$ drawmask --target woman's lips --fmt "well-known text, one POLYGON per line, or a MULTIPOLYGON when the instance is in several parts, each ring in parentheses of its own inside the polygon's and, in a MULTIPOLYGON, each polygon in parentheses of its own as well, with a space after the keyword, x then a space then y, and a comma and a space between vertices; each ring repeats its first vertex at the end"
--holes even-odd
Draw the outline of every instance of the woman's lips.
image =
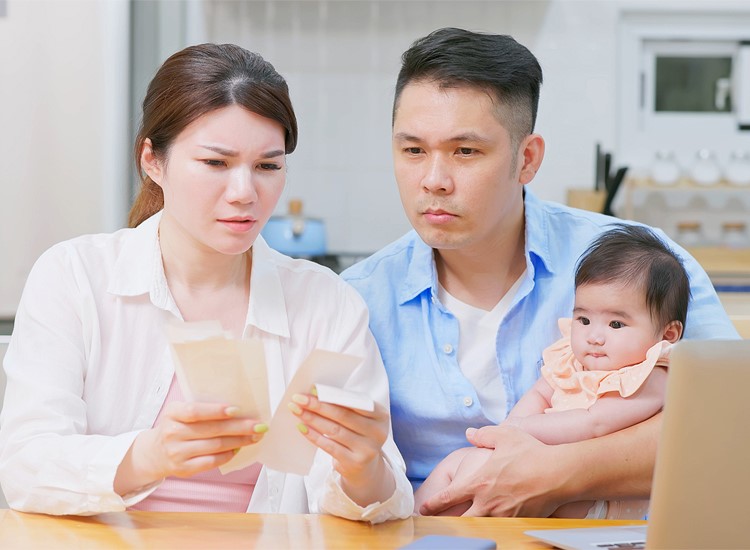
POLYGON ((256 220, 249 218, 227 218, 225 219, 219 219, 218 221, 233 232, 242 233, 250 231, 256 224, 256 220))

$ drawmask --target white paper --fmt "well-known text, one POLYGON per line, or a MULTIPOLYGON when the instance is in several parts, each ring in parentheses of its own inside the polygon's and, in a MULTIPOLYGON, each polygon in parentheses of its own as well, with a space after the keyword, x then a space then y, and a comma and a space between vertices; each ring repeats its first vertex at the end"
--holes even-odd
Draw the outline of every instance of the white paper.
POLYGON ((374 412, 374 401, 366 394, 343 389, 318 383, 315 385, 318 400, 325 403, 329 403, 346 407, 370 412, 374 412))
POLYGON ((309 393, 313 385, 320 383, 333 386, 344 386, 352 372, 363 359, 357 357, 323 350, 313 350, 297 371, 288 386, 271 421, 268 431, 260 443, 243 448, 233 460, 220 468, 223 474, 249 465, 257 461, 274 470, 301 475, 309 473, 317 448, 298 431, 297 426, 301 421, 288 409, 287 403, 292 402, 292 395, 309 393))
POLYGON ((313 385, 318 388, 319 398, 340 405, 363 410, 374 410, 374 403, 367 395, 342 389, 362 358, 323 350, 313 350, 296 372, 273 417, 270 412, 267 373, 262 341, 250 339, 236 340, 227 337, 218 322, 170 324, 167 331, 174 360, 177 378, 186 400, 225 403, 239 407, 240 415, 256 419, 269 425, 269 430, 258 444, 244 446, 235 457, 219 469, 225 474, 259 462, 274 470, 302 475, 306 475, 310 470, 317 448, 298 431, 299 420, 288 408, 292 395, 309 393, 313 385))

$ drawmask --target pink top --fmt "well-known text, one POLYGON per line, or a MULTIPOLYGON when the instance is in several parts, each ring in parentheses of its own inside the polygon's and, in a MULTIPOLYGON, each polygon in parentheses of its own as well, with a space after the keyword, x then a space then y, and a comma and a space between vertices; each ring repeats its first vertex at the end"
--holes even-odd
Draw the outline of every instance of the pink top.
MULTIPOLYGON (((128 510, 186 512, 246 512, 262 466, 257 463, 222 476, 218 468, 202 472, 187 478, 169 477, 151 494, 147 498, 128 508, 128 510)), ((169 391, 154 424, 158 424, 168 403, 172 401, 184 401, 184 397, 174 376, 169 391)))
POLYGON ((611 371, 587 371, 573 354, 570 341, 572 319, 559 319, 558 324, 563 337, 544 350, 541 374, 554 390, 551 400, 551 407, 544 412, 551 412, 582 408, 588 409, 595 403, 599 396, 611 392, 617 392, 623 397, 628 397, 634 394, 646 380, 655 366, 667 366, 672 344, 666 341, 659 342, 649 349, 643 362, 611 371))

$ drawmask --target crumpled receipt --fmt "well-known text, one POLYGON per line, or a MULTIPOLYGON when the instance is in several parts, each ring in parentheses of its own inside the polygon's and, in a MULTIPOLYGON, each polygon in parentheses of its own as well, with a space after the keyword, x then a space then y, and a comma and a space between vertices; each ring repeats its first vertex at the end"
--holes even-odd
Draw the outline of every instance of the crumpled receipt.
POLYGON ((167 325, 167 335, 174 361, 177 380, 187 401, 217 402, 228 403, 239 407, 241 416, 251 417, 269 425, 269 430, 258 444, 244 446, 235 457, 219 469, 224 474, 259 462, 272 469, 283 472, 304 475, 309 472, 317 448, 300 435, 296 427, 299 421, 285 405, 295 393, 308 393, 314 385, 321 401, 369 411, 374 410, 374 401, 367 395, 341 388, 363 359, 349 355, 317 349, 312 351, 299 367, 287 388, 278 408, 272 416, 270 409, 267 374, 263 343, 256 339, 235 339, 226 334, 217 321, 172 323, 167 325))

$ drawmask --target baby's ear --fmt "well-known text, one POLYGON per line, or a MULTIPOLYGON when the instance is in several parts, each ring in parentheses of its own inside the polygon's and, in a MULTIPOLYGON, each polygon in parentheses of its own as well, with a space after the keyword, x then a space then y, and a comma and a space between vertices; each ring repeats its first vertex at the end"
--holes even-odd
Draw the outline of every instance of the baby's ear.
POLYGON ((679 321, 675 320, 670 322, 664 329, 662 339, 667 341, 671 343, 675 343, 681 338, 683 331, 683 324, 679 321))

